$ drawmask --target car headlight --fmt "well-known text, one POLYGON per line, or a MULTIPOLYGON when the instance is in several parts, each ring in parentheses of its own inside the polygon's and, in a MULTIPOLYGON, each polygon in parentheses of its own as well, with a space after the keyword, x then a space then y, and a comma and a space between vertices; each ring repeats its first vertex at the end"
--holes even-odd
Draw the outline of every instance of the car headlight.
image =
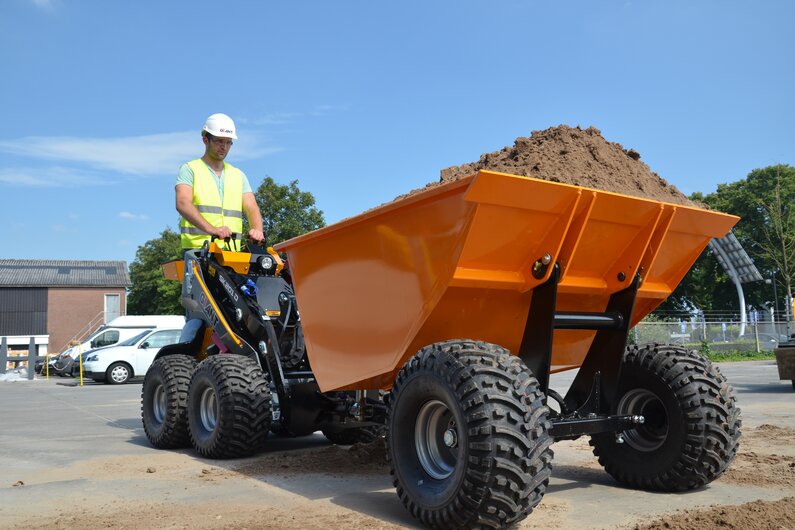
POLYGON ((96 354, 91 354, 93 355, 89 355, 86 359, 86 362, 90 362, 97 361, 98 359, 98 355, 96 354))

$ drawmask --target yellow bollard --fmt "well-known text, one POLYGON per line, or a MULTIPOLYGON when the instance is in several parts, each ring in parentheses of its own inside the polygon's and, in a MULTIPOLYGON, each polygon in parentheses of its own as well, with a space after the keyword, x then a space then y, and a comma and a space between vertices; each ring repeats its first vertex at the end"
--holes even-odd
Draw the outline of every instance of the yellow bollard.
POLYGON ((82 346, 81 344, 78 348, 79 367, 80 377, 80 382, 79 384, 82 388, 83 384, 83 365, 82 350, 82 346))

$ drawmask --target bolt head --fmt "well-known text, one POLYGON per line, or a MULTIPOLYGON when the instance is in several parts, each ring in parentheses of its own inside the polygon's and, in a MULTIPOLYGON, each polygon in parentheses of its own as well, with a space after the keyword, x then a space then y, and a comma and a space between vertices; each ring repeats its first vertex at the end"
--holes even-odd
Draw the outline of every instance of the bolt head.
POLYGON ((454 447, 457 443, 457 435, 455 429, 449 429, 445 431, 443 437, 443 441, 447 447, 454 447))

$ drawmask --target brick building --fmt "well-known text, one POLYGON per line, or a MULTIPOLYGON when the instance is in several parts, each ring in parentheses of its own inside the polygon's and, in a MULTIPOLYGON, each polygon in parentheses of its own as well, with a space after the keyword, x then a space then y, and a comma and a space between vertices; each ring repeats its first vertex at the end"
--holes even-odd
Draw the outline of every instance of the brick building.
POLYGON ((126 313, 126 290, 130 285, 126 262, 120 261, 26 260, 16 259, 0 259, 0 337, 8 337, 8 346, 22 345, 26 350, 31 336, 35 337, 39 356, 48 352, 56 353, 65 349, 71 339, 84 337, 105 322, 126 313))

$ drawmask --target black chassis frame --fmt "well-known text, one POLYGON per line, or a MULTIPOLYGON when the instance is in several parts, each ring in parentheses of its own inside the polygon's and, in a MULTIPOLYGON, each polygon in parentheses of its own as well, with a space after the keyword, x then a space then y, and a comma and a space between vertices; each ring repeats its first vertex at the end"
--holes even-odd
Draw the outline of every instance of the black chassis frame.
MULTIPOLYGON (((552 435, 556 440, 575 439, 580 436, 604 432, 618 432, 631 428, 644 420, 639 416, 617 415, 617 392, 623 358, 633 310, 641 278, 637 273, 626 288, 611 295, 605 311, 600 313, 576 312, 556 312, 557 289, 560 278, 560 266, 555 262, 548 280, 534 289, 519 354, 528 367, 537 378, 544 393, 559 403, 561 411, 552 410, 552 435), (581 367, 564 398, 549 388, 553 335, 554 329, 596 330, 596 334, 581 367)), ((538 261, 532 272, 538 277, 543 277, 547 269, 538 261)), ((624 275, 620 272, 618 280, 625 281, 624 275)))
POLYGON ((268 254, 256 247, 252 248, 248 275, 238 275, 220 264, 205 247, 197 251, 190 251, 185 254, 185 274, 183 280, 183 304, 186 309, 186 322, 179 343, 162 347, 155 358, 176 354, 184 354, 196 357, 200 352, 206 328, 211 327, 229 353, 238 354, 256 360, 263 372, 268 375, 277 393, 280 416, 278 421, 284 427, 283 431, 298 435, 321 430, 339 432, 347 429, 380 425, 385 417, 385 408, 363 393, 359 396, 348 392, 321 393, 307 360, 294 370, 285 370, 281 361, 280 341, 282 334, 292 327, 301 326, 293 289, 287 281, 271 282, 269 286, 284 289, 279 297, 280 315, 277 319, 268 316, 254 297, 245 295, 240 289, 253 270, 260 273, 256 276, 275 280, 274 270, 264 271, 259 265, 259 258, 268 254), (200 284, 205 285, 211 296, 207 298, 200 284), (192 269, 195 263, 198 274, 192 269))
MULTIPOLYGON (((296 435, 320 429, 338 432, 346 429, 382 425, 386 408, 377 398, 363 393, 355 398, 347 392, 321 393, 308 363, 303 369, 284 370, 281 362, 280 335, 289 326, 300 325, 294 294, 289 285, 280 301, 281 315, 275 321, 265 314, 255 300, 241 293, 239 279, 218 263, 204 247, 200 251, 186 253, 185 260, 186 272, 183 283, 183 302, 189 315, 179 343, 162 348, 156 358, 178 353, 196 356, 203 341, 205 328, 209 324, 230 352, 253 358, 269 376, 277 392, 282 424, 296 435), (199 284, 200 279, 211 293, 212 302, 205 295, 199 284), (227 329, 233 328, 240 343, 234 340, 227 329), (193 263, 197 264, 200 278, 191 270, 193 263)), ((555 312, 560 267, 556 262, 548 280, 534 289, 520 349, 519 356, 537 378, 544 393, 559 403, 561 411, 552 410, 552 436, 558 440, 609 431, 618 432, 628 429, 643 421, 641 416, 616 415, 618 382, 632 313, 641 277, 637 273, 627 287, 611 295, 604 313, 555 312), (596 335, 574 381, 564 398, 549 388, 553 334, 555 329, 579 329, 596 330, 596 335)), ((258 258, 264 254, 255 250, 250 261, 252 270, 256 268, 258 258)), ((532 273, 543 276, 547 267, 537 264, 532 273)))

